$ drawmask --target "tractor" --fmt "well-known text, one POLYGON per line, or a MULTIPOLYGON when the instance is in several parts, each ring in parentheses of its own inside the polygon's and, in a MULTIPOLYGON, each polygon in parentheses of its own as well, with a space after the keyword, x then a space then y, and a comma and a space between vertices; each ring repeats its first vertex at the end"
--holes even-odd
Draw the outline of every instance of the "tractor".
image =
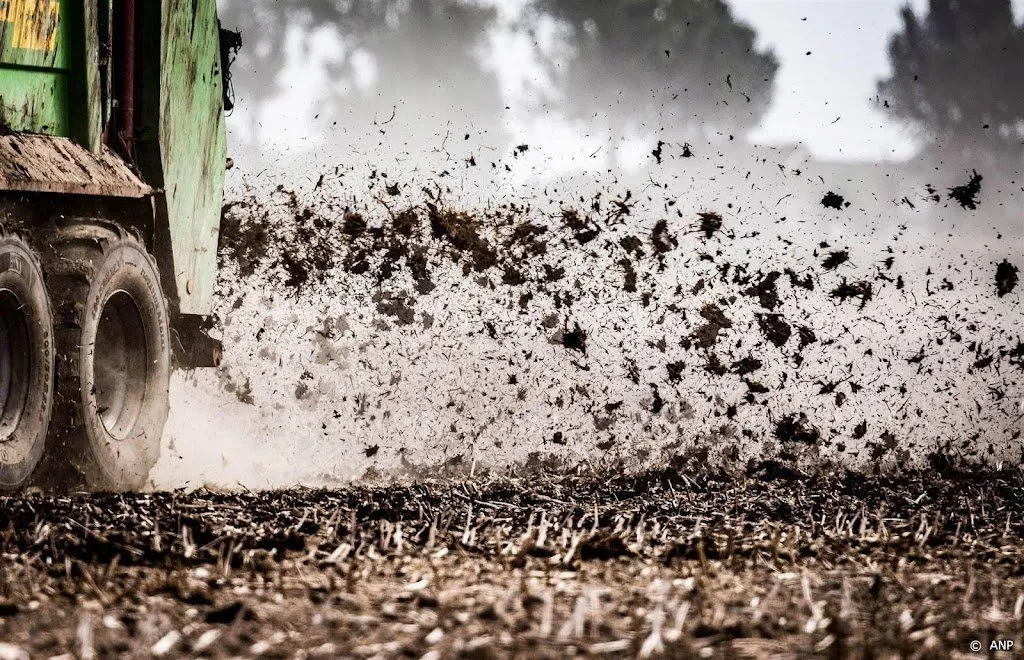
POLYGON ((219 27, 215 0, 0 0, 0 489, 127 490, 143 488, 158 457, 168 412, 171 369, 215 365, 220 346, 206 334, 212 310, 226 159, 227 62, 241 41, 219 27))

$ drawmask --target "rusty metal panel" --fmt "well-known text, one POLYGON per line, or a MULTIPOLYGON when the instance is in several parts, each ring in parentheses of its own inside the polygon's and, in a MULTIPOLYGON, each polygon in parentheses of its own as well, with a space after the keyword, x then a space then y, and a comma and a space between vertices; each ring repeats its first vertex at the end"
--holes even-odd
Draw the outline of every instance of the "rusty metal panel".
POLYGON ((69 138, 22 134, 0 136, 0 190, 140 198, 152 193, 151 189, 138 178, 116 154, 104 147, 99 153, 92 153, 69 138))

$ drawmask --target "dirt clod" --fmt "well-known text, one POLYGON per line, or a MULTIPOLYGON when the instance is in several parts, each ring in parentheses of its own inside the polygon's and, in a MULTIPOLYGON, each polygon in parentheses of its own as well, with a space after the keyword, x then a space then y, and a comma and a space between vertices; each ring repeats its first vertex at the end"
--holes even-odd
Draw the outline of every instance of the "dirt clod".
POLYGON ((1001 297, 1010 294, 1017 287, 1019 269, 1008 261, 1004 259, 1002 262, 997 265, 995 278, 998 296, 1001 297))

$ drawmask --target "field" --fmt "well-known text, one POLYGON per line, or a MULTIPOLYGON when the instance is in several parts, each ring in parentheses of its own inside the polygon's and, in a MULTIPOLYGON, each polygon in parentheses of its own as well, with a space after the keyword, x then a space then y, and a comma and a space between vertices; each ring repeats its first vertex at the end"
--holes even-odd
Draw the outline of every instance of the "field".
POLYGON ((1019 650, 1024 622, 1024 477, 1016 470, 973 475, 869 477, 846 473, 807 475, 768 464, 742 475, 702 475, 683 470, 628 476, 505 477, 398 487, 256 492, 201 491, 122 495, 24 496, 5 499, 1 507, 0 658, 219 657, 566 657, 784 658, 972 657, 971 641, 1014 640, 1019 650))

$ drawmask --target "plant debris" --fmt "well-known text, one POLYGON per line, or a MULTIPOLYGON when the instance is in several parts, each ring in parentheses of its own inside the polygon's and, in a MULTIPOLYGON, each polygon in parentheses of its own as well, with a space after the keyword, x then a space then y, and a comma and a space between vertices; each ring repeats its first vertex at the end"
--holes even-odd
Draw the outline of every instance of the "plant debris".
MULTIPOLYGON (((899 481, 840 472, 806 476, 768 461, 750 465, 749 476, 720 475, 689 467, 632 476, 513 477, 397 487, 226 493, 209 491, 123 495, 5 498, 0 513, 3 536, 3 606, 0 627, 5 657, 255 657, 454 657, 465 655, 550 657, 576 653, 634 656, 684 657, 699 656, 899 657, 928 649, 928 658, 961 654, 973 638, 1012 637, 1022 624, 1024 533, 1021 472, 904 474, 899 481)), ((809 431, 793 418, 783 433, 803 443, 809 431)))
POLYGON ((716 212, 710 211, 699 212, 700 223, 698 231, 704 234, 705 238, 709 239, 713 237, 715 233, 721 229, 723 224, 723 219, 721 215, 716 212))
POLYGON ((1009 294, 1014 290, 1018 283, 1018 277, 1019 269, 1005 259, 997 265, 995 278, 998 296, 1002 297, 1009 294))
POLYGON ((821 200, 822 206, 837 210, 841 210, 845 207, 849 207, 850 203, 845 201, 843 196, 829 190, 821 200))
POLYGON ((224 333, 226 356, 216 376, 226 395, 255 407, 276 406, 280 435, 304 448, 318 471, 305 472, 311 483, 370 475, 425 476, 450 470, 449 459, 496 453, 510 467, 542 460, 621 462, 631 467, 660 465, 681 449, 705 452, 709 465, 729 467, 753 457, 802 471, 833 461, 867 471, 923 467, 926 450, 988 466, 1019 459, 1019 339, 1010 327, 1019 310, 1014 265, 1003 255, 993 260, 984 244, 968 252, 958 245, 912 246, 887 214, 869 224, 863 209, 816 225, 817 186, 807 185, 804 201, 776 198, 758 206, 720 202, 735 222, 726 230, 721 212, 682 210, 678 197, 652 179, 639 195, 615 183, 588 196, 551 191, 548 200, 490 202, 477 209, 459 207, 443 182, 405 182, 398 197, 383 190, 395 180, 377 175, 364 193, 337 194, 352 181, 329 176, 315 189, 298 194, 283 188, 225 206, 217 316, 224 333), (812 442, 778 441, 776 423, 796 410, 818 431, 812 442), (431 423, 398 432, 411 410, 431 410, 431 423), (362 437, 372 456, 333 439, 362 437), (857 246, 837 245, 838 231, 854 232, 857 246), (858 437, 852 433, 863 418, 874 432, 858 437), (941 431, 927 410, 944 410, 941 431), (619 409, 600 413, 609 400, 619 402, 619 409), (624 438, 644 438, 643 448, 624 438))
POLYGON ((973 170, 968 183, 950 188, 948 196, 959 203, 963 208, 971 210, 976 210, 978 205, 977 195, 981 192, 981 184, 983 177, 973 170))

